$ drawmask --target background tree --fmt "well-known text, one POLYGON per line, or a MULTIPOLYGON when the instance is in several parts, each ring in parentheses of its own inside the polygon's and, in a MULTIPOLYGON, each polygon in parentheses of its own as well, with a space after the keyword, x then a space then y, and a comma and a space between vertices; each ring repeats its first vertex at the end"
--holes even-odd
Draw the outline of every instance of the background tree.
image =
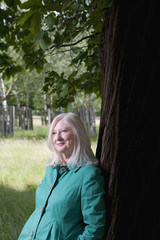
MULTIPOLYGON (((84 91, 86 95, 95 92, 99 97, 101 94, 102 72, 98 65, 97 57, 99 46, 103 43, 103 38, 101 35, 104 18, 104 13, 105 5, 104 1, 71 1, 66 0, 57 2, 58 1, 43 1, 39 0, 35 1, 26 1, 22 4, 18 0, 11 1, 6 0, 0 1, 0 6, 1 29, 1 45, 0 49, 1 53, 1 65, 3 69, 3 79, 5 76, 5 83, 13 73, 13 76, 17 71, 21 71, 20 65, 25 69, 36 70, 39 74, 42 70, 47 60, 47 65, 52 61, 53 65, 51 70, 46 70, 47 74, 45 78, 45 84, 43 88, 49 95, 50 93, 55 108, 66 107, 68 103, 73 101, 75 95, 80 91, 84 91), (21 62, 16 59, 15 55, 20 55, 21 62), (64 63, 63 70, 58 67, 64 63), (66 58, 67 54, 69 62, 66 65, 66 58), (58 63, 60 64, 55 64, 55 58, 58 63), (95 20, 95 15, 99 18, 95 20), (8 51, 11 47, 13 49, 8 51)), ((16 89, 12 92, 19 102, 19 96, 25 95, 16 89)), ((14 99, 11 96, 10 102, 14 99)))
MULTIPOLYGON (((104 21, 104 14, 106 5, 104 1, 73 1, 63 0, 58 2, 54 1, 51 2, 47 0, 25 1, 13 0, 15 1, 2 0, 0 6, 1 30, 1 44, 0 51, 2 58, 1 65, 3 69, 3 78, 8 79, 18 71, 22 70, 21 66, 26 70, 31 70, 36 69, 37 73, 41 73, 45 63, 53 62, 52 70, 47 68, 43 89, 47 94, 51 96, 52 101, 55 108, 66 107, 69 102, 73 102, 76 95, 80 91, 90 95, 93 91, 99 98, 101 95, 102 71, 98 65, 98 54, 99 48, 103 43, 102 29, 104 21), (13 51, 23 59, 18 66, 13 51), (69 64, 66 64, 66 56, 68 55, 69 64), (64 63, 63 70, 58 67, 64 63), (59 63, 59 65, 54 63, 56 58, 59 63), (12 45, 12 51, 7 51, 12 45)), ((24 95, 19 89, 23 84, 18 80, 11 94, 10 103, 13 101, 13 93, 21 105, 21 100, 24 95), (18 82, 18 87, 16 86, 18 82)), ((9 89, 9 84, 5 81, 8 87, 9 89)))
POLYGON ((56 107, 65 106, 74 100, 74 97, 78 91, 83 91, 88 94, 94 92, 100 97, 101 92, 102 74, 100 67, 98 65, 98 51, 103 42, 102 28, 104 21, 104 14, 106 6, 105 2, 103 0, 97 1, 98 0, 90 1, 73 1, 63 0, 58 2, 54 1, 50 2, 49 0, 42 1, 40 0, 34 1, 28 0, 21 5, 21 9, 24 10, 18 23, 23 33, 23 38, 19 35, 24 53, 24 59, 27 65, 30 69, 35 68, 38 70, 44 65, 42 60, 46 60, 46 55, 58 54, 59 52, 68 51, 70 52, 72 70, 69 75, 66 76, 65 71, 60 74, 56 71, 48 71, 48 74, 45 79, 44 91, 49 94, 57 92, 59 94, 55 97, 58 98, 56 107), (81 72, 81 65, 84 65, 85 71, 81 72))
POLYGON ((0 70, 3 74, 9 78, 11 76, 16 74, 17 72, 22 70, 22 69, 21 65, 17 64, 15 60, 11 54, 10 47, 13 46, 16 51, 19 51, 21 47, 18 43, 18 39, 17 37, 19 33, 20 35, 20 29, 16 24, 18 15, 20 15, 18 8, 21 3, 19 0, 10 1, 6 0, 7 1, 0 0, 0 30, 1 28, 0 35, 1 36, 0 43, 0 70))

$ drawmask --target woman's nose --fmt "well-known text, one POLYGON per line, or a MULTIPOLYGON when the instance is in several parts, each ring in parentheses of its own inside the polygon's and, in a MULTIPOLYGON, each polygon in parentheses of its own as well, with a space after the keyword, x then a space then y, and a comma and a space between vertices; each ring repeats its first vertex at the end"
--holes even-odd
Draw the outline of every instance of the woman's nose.
POLYGON ((59 130, 57 133, 57 139, 62 139, 61 132, 59 130))

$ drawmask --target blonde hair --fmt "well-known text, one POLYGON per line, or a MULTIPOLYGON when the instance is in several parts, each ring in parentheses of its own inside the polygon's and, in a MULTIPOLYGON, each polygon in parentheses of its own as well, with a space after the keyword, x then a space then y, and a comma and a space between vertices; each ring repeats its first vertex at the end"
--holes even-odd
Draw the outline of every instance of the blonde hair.
POLYGON ((64 113, 57 115, 52 122, 50 126, 47 142, 48 147, 51 151, 53 154, 53 158, 47 165, 51 166, 55 166, 62 163, 61 153, 57 152, 54 146, 52 139, 52 134, 53 130, 58 122, 62 120, 67 125, 72 129, 74 136, 74 148, 71 156, 69 162, 69 166, 71 167, 78 166, 82 166, 86 164, 89 164, 98 165, 98 159, 95 157, 91 148, 91 144, 87 133, 83 123, 79 116, 73 113, 64 113))

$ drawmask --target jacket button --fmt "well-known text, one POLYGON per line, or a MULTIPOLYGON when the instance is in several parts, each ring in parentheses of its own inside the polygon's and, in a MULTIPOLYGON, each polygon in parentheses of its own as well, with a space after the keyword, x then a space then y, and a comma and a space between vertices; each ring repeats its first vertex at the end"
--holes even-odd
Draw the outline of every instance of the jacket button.
POLYGON ((61 171, 65 172, 67 169, 65 167, 61 167, 61 171))
POLYGON ((40 210, 41 213, 43 211, 43 207, 41 207, 40 210))
POLYGON ((30 236, 31 238, 33 235, 33 231, 31 231, 30 236))
POLYGON ((49 187, 50 190, 52 187, 52 183, 49 187))

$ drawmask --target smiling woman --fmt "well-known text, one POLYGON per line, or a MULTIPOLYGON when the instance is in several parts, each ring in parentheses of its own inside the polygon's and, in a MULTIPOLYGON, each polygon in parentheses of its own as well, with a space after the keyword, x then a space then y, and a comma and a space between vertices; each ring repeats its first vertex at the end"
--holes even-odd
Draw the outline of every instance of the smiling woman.
POLYGON ((52 140, 56 151, 61 153, 63 163, 62 161, 62 163, 63 165, 68 163, 70 157, 73 151, 74 145, 74 135, 72 129, 65 124, 63 120, 60 120, 56 125, 53 130, 53 138, 52 140))
POLYGON ((48 146, 53 154, 53 159, 48 164, 44 178, 36 191, 36 207, 33 213, 28 220, 23 228, 18 240, 34 239, 39 240, 74 240, 81 240, 85 239, 92 240, 98 240, 103 239, 106 220, 106 212, 104 194, 104 181, 101 170, 98 166, 98 161, 95 157, 92 151, 90 142, 84 126, 80 118, 76 115, 72 113, 64 113, 57 116, 53 121, 50 127, 48 138, 48 146))
MULTIPOLYGON (((62 135, 65 135, 64 132, 65 131, 67 131, 67 135, 68 137, 70 134, 70 145, 71 143, 71 138, 73 144, 71 147, 70 151, 70 155, 67 164, 73 167, 78 166, 82 166, 86 164, 90 164, 97 165, 99 163, 97 159, 94 155, 92 150, 90 140, 83 123, 81 119, 76 114, 70 113, 63 113, 55 117, 50 127, 47 144, 48 143, 49 148, 53 154, 53 158, 51 162, 48 164, 51 166, 61 165, 63 162, 63 157, 66 157, 59 152, 61 151, 57 151, 54 139, 54 134, 56 135, 57 131, 55 130, 63 130, 62 135), (65 129, 61 128, 65 126, 65 129), (73 140, 71 136, 75 138, 73 140), (60 128, 62 129, 57 129, 60 128)), ((60 143, 63 141, 59 142, 60 143)))

